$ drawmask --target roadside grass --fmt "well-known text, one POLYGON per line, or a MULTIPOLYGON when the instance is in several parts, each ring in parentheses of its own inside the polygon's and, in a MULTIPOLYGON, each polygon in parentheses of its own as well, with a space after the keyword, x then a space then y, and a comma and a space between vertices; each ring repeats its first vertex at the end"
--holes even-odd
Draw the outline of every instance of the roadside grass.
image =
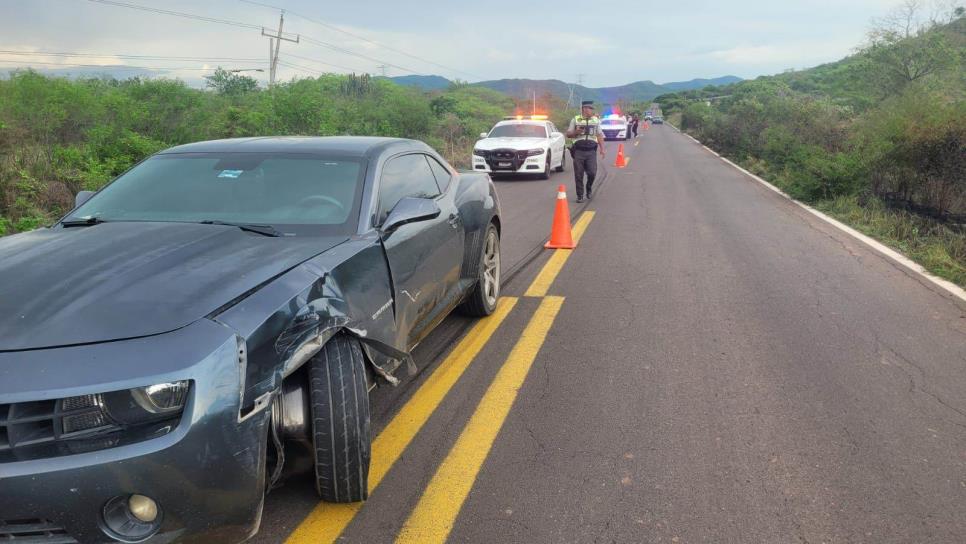
POLYGON ((966 288, 966 233, 957 232, 936 221, 901 210, 891 209, 878 199, 870 199, 866 202, 860 202, 856 196, 845 196, 834 199, 810 203, 813 207, 900 251, 936 275, 966 288))
POLYGON ((666 116, 666 122, 669 123, 673 126, 677 127, 681 127, 681 121, 683 115, 681 111, 674 111, 666 116))
POLYGON ((872 196, 863 198, 856 195, 840 196, 828 199, 801 199, 795 193, 793 183, 784 172, 775 172, 766 161, 746 156, 743 160, 730 159, 739 163, 748 171, 765 179, 793 197, 906 255, 935 275, 953 282, 962 287, 966 287, 966 230, 957 231, 934 219, 891 207, 879 198, 872 196))

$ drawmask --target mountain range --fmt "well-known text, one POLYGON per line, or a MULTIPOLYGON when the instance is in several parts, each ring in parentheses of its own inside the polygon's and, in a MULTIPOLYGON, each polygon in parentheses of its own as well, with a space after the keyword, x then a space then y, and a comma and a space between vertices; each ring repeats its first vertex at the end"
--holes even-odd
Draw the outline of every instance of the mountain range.
MULTIPOLYGON (((739 77, 730 75, 711 79, 694 79, 687 81, 658 84, 648 80, 638 81, 620 86, 593 88, 573 84, 574 98, 589 99, 599 103, 611 103, 620 99, 633 102, 645 101, 666 93, 703 88, 709 85, 721 86, 742 81, 739 77)), ((544 80, 524 79, 502 79, 477 82, 470 84, 489 88, 516 97, 528 97, 535 91, 538 97, 549 93, 564 100, 570 98, 571 84, 555 79, 544 80)), ((389 78, 397 84, 414 86, 427 90, 440 90, 448 87, 452 82, 444 77, 433 75, 410 75, 389 78)))

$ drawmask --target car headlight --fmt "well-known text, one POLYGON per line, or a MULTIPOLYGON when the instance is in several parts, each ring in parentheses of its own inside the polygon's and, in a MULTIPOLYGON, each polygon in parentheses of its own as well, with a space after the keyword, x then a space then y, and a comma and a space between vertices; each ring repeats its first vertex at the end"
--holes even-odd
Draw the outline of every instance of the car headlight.
POLYGON ((486 156, 486 150, 474 149, 473 152, 474 155, 479 156, 485 158, 486 156))
POLYGON ((190 385, 190 381, 176 381, 112 392, 69 397, 61 400, 63 434, 105 430, 136 425, 174 418, 182 412, 186 403, 190 385))
POLYGON ((527 155, 530 156, 537 156, 541 155, 546 152, 545 151, 544 149, 532 149, 527 151, 527 155))

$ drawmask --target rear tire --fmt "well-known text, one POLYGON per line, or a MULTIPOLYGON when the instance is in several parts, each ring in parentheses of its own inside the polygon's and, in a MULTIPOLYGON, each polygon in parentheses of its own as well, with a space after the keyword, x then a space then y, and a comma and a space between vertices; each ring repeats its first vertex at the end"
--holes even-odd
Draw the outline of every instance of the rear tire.
POLYGON ((460 313, 473 317, 483 317, 491 315, 496 309, 500 291, 500 237, 495 225, 491 223, 487 227, 482 243, 477 275, 477 283, 468 297, 459 307, 460 313))
POLYGON ((369 401, 364 357, 358 340, 344 335, 337 335, 331 339, 309 363, 309 371, 313 440, 315 459, 316 488, 323 501, 342 503, 364 501, 368 494, 368 476, 371 453, 369 401))

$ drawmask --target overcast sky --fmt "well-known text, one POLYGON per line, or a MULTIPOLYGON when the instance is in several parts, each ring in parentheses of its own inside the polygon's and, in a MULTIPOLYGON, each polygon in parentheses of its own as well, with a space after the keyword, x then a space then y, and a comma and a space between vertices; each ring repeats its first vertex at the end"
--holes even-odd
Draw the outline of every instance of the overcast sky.
MULTIPOLYGON (((861 44, 872 19, 892 10, 897 0, 813 0, 807 1, 739 0, 626 1, 512 0, 392 0, 262 0, 287 9, 284 30, 306 37, 299 44, 283 42, 280 60, 303 68, 279 67, 279 78, 310 76, 320 71, 380 73, 379 65, 387 64, 386 75, 433 74, 472 81, 506 78, 555 78, 570 82, 583 72, 585 85, 595 87, 618 85, 639 80, 664 82, 732 75, 748 78, 808 67, 839 59, 861 44), (306 17, 380 44, 375 44, 309 21, 306 17), (354 56, 317 43, 321 41, 369 58, 354 56)), ((56 64, 124 64, 164 70, 163 74, 197 83, 206 70, 218 65, 233 68, 267 68, 269 41, 255 29, 137 10, 108 3, 136 4, 258 26, 277 27, 279 10, 234 0, 106 0, 108 4, 82 0, 0 0, 0 51, 92 53, 102 57, 23 56, 0 52, 0 70, 22 65, 57 69, 56 64), (118 58, 114 54, 193 58, 184 60, 118 58)), ((268 72, 250 74, 265 82, 268 72)))

